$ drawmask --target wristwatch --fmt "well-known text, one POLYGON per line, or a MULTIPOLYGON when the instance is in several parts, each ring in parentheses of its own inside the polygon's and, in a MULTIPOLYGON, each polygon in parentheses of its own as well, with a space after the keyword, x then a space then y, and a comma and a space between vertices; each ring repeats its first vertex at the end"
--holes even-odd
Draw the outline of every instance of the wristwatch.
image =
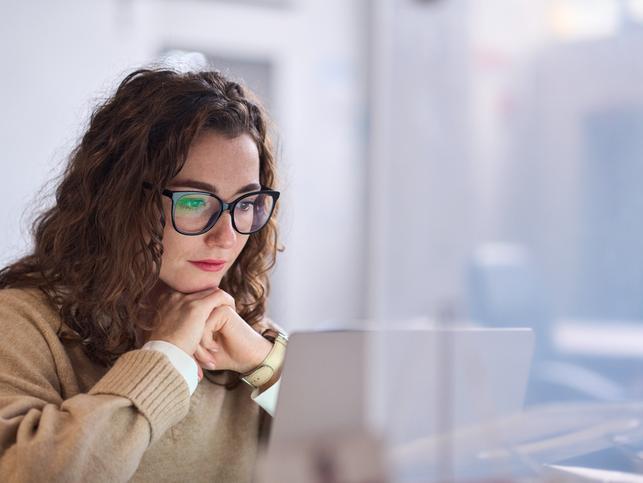
POLYGON ((258 388, 268 383, 281 368, 285 355, 287 342, 287 338, 286 334, 268 329, 261 334, 268 340, 273 339, 273 347, 260 365, 251 371, 242 375, 241 379, 254 388, 258 388))

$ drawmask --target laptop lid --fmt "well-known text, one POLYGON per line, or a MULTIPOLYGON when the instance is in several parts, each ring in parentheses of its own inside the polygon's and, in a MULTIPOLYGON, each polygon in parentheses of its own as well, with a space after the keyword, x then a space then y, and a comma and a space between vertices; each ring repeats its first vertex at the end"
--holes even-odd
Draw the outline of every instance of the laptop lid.
POLYGON ((522 407, 533 349, 533 332, 529 329, 513 329, 464 328, 453 329, 299 332, 291 335, 281 380, 280 392, 270 439, 271 445, 312 436, 354 431, 370 431, 384 436, 388 444, 397 445, 501 417, 519 411, 522 407))

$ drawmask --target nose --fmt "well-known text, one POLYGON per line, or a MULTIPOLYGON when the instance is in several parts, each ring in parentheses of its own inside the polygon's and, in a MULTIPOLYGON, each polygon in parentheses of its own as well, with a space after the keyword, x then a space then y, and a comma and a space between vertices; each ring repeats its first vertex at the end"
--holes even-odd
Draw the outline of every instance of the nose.
POLYGON ((232 225, 232 219, 229 211, 224 211, 215 224, 205 235, 207 245, 216 246, 224 248, 230 248, 234 246, 237 238, 237 234, 232 225))

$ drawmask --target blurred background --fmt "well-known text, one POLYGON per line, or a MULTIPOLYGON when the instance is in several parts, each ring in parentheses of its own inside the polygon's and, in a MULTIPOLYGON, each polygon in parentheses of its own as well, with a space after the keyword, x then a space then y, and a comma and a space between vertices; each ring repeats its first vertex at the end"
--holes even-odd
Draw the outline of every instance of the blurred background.
POLYGON ((64 2, 1 0, 0 41, 4 46, 0 82, 0 132, 3 202, 0 206, 0 262, 4 265, 30 249, 29 228, 41 189, 60 171, 94 108, 130 70, 159 59, 178 65, 214 66, 247 83, 264 99, 275 121, 282 181, 282 240, 286 246, 274 274, 270 316, 290 330, 350 323, 364 319, 430 322, 447 314, 457 324, 533 327, 538 338, 528 397, 529 404, 565 399, 609 401, 641 398, 643 384, 643 166, 643 0, 229 0, 68 0, 64 2))

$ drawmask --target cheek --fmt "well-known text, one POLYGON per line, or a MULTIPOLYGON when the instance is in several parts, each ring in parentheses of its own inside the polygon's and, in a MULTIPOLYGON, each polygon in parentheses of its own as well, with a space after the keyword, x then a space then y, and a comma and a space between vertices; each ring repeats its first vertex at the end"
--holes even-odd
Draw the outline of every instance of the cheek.
POLYGON ((181 238, 186 238, 188 237, 183 237, 171 228, 168 230, 166 226, 163 238, 163 255, 162 257, 163 261, 166 265, 171 263, 181 256, 181 255, 185 250, 185 245, 190 240, 181 240, 181 238))
POLYGON ((248 242, 249 236, 240 236, 237 245, 235 252, 235 261, 239 256, 248 242))

